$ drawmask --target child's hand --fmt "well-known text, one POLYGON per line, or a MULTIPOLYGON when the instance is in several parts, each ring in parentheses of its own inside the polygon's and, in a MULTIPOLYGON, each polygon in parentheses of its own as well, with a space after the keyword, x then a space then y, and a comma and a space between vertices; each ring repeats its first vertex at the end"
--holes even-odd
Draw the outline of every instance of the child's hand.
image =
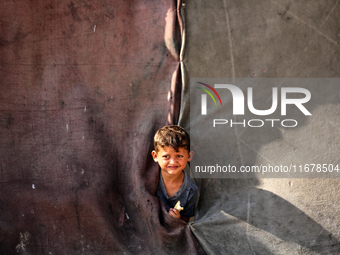
POLYGON ((170 208, 169 213, 170 215, 176 218, 180 219, 181 217, 180 213, 177 209, 173 208, 170 208))

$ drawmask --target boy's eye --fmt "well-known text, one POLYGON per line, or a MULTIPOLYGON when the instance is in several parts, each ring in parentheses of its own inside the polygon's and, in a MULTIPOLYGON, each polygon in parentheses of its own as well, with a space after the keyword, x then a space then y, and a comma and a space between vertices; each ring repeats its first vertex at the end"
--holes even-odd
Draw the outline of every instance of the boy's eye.
POLYGON ((169 158, 169 156, 168 155, 164 155, 163 158, 169 158))

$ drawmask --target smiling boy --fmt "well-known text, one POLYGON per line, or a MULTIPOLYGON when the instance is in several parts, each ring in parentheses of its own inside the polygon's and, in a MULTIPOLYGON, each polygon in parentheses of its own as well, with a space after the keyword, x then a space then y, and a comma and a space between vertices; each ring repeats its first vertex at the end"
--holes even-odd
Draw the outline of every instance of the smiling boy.
POLYGON ((162 128, 157 131, 154 137, 154 149, 152 153, 153 160, 158 163, 161 169, 159 182, 156 195, 161 199, 170 215, 188 222, 190 217, 194 216, 194 209, 198 194, 198 188, 194 181, 183 171, 187 164, 192 158, 194 153, 190 149, 190 138, 187 132, 182 127, 174 125, 170 125, 162 128), (182 208, 184 209, 181 211, 175 209, 175 204, 179 201, 182 208))

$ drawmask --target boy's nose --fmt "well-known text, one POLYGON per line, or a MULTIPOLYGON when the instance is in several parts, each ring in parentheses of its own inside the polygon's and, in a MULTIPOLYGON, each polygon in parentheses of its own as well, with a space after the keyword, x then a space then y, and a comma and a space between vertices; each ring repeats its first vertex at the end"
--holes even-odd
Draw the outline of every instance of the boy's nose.
POLYGON ((175 158, 171 158, 170 161, 172 163, 173 163, 177 160, 175 158))

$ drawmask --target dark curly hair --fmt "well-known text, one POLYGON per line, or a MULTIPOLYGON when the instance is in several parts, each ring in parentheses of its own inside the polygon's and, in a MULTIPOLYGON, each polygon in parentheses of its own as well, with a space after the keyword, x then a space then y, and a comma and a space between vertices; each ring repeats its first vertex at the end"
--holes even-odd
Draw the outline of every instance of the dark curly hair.
POLYGON ((156 152, 158 152, 160 147, 164 148, 165 146, 169 146, 173 148, 178 152, 179 148, 183 148, 189 151, 190 151, 190 137, 188 133, 181 127, 177 125, 169 125, 163 127, 157 131, 154 137, 154 147, 156 152))

